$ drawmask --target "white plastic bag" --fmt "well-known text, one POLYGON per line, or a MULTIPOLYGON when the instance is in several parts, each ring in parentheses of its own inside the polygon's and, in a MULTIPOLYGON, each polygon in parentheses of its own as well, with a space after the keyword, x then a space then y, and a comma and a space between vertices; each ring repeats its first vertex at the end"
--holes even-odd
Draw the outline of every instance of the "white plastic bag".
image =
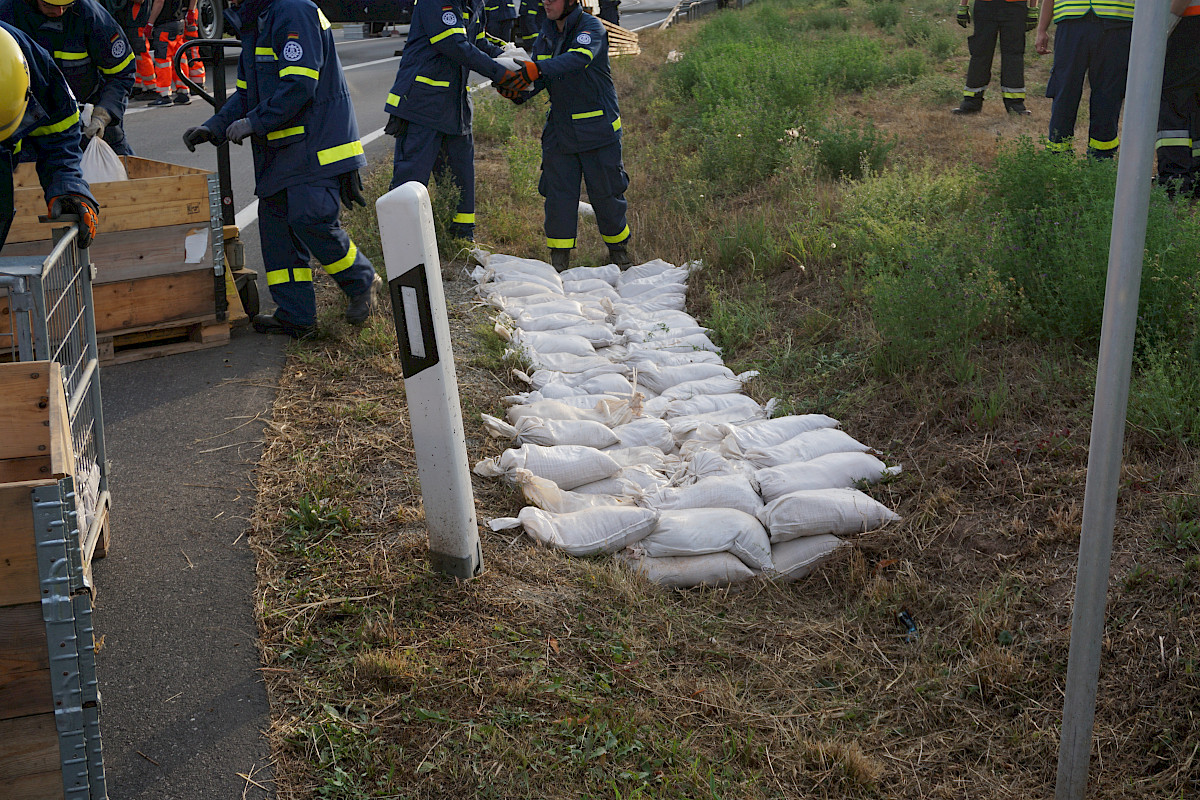
POLYGON ((120 158, 111 147, 101 137, 97 136, 92 138, 84 151, 81 163, 81 169, 85 180, 90 184, 94 184, 119 181, 125 181, 129 179, 126 169, 120 158))

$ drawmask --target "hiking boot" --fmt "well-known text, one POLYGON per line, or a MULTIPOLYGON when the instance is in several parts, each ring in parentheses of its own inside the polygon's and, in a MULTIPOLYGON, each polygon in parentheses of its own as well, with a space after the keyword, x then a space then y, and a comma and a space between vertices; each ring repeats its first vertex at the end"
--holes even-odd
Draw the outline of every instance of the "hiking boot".
POLYGON ((555 270, 560 273, 565 271, 569 268, 570 248, 552 248, 550 252, 551 254, 551 263, 555 270))
POLYGON ((624 243, 618 245, 609 245, 609 254, 612 261, 622 272, 633 266, 633 261, 624 243))
POLYGON ((1006 104, 1006 110, 1008 113, 1022 116, 1030 116, 1031 112, 1026 107, 1022 101, 1017 101, 1015 102, 1006 104))
POLYGON ((158 92, 143 88, 138 88, 131 93, 129 99, 138 102, 155 100, 159 98, 158 92))
POLYGON ((170 95, 157 95, 156 99, 150 102, 147 106, 154 107, 165 107, 174 105, 174 101, 170 95))
POLYGON ((174 105, 185 105, 190 104, 191 100, 190 93, 182 91, 175 94, 173 101, 174 105))
POLYGON ((370 315, 378 306, 378 295, 383 286, 383 279, 377 273, 373 278, 371 285, 366 291, 350 299, 345 314, 346 323, 356 326, 360 326, 364 324, 370 315))
POLYGON ((302 340, 310 338, 316 334, 317 329, 315 325, 309 326, 296 326, 278 319, 275 315, 261 314, 256 314, 252 321, 252 326, 257 333, 264 334, 270 334, 285 335, 298 340, 302 340))
POLYGON ((959 106, 951 109, 951 113, 957 115, 972 115, 980 113, 982 109, 982 99, 973 97, 964 97, 959 106))

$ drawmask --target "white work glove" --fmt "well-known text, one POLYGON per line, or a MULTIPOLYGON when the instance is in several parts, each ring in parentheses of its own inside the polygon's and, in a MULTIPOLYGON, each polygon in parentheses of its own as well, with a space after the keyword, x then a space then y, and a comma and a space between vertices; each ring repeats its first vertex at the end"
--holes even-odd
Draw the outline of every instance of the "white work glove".
POLYGON ((90 120, 83 130, 83 134, 89 139, 97 137, 103 137, 104 131, 111 121, 111 116, 107 110, 99 106, 95 106, 92 110, 90 120))
POLYGON ((252 126, 248 118, 241 118, 230 124, 226 131, 226 138, 231 142, 238 145, 242 144, 243 140, 253 133, 252 126))

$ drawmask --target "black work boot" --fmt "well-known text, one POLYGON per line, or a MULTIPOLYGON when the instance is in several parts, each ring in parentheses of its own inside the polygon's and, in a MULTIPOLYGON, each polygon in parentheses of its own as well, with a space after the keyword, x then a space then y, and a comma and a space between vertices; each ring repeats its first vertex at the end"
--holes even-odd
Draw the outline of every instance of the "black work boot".
POLYGON ((1032 112, 1027 109, 1023 100, 1005 101, 1006 112, 1021 116, 1029 116, 1032 112))
POLYGON ((982 109, 983 99, 981 96, 965 95, 958 107, 951 109, 951 113, 957 115, 971 115, 980 113, 982 109))
POLYGON ((551 264, 557 272, 561 273, 569 268, 570 248, 551 248, 551 264))
POLYGON ((256 332, 262 334, 271 334, 286 335, 298 340, 302 340, 310 338, 316 334, 316 326, 297 326, 281 320, 274 315, 262 314, 256 314, 251 322, 256 332))
POLYGON ((372 312, 378 306, 378 295, 383 285, 383 279, 376 273, 369 288, 361 294, 351 298, 345 312, 345 319, 347 323, 356 326, 360 326, 364 324, 372 312))
POLYGON ((609 254, 612 261, 622 272, 634 265, 625 243, 615 245, 609 245, 609 254))

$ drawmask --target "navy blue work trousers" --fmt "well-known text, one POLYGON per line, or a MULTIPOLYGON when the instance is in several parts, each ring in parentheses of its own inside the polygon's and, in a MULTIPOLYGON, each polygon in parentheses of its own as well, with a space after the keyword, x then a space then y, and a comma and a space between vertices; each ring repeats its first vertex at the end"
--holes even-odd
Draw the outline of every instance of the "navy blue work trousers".
POLYGON ((1045 96, 1053 99, 1048 137, 1051 149, 1065 150, 1074 136, 1076 118, 1082 95, 1085 75, 1090 86, 1088 155, 1098 158, 1113 158, 1119 145, 1118 122, 1124 97, 1130 48, 1131 22, 1103 19, 1090 12, 1086 16, 1064 20, 1056 24, 1053 65, 1045 96))
POLYGON ((416 123, 405 121, 402 131, 396 138, 391 189, 413 180, 428 186, 431 175, 441 176, 446 170, 460 193, 450 233, 473 241, 475 221, 475 186, 473 137, 471 133, 463 135, 450 135, 416 123))
POLYGON ((259 214, 260 239, 270 294, 278 309, 275 315, 280 321, 298 327, 308 327, 317 323, 311 259, 315 259, 334 279, 347 296, 355 297, 369 290, 375 275, 374 267, 357 248, 339 222, 340 198, 337 178, 330 178, 309 184, 291 187, 260 199, 259 214))
POLYGON ((611 246, 623 243, 631 236, 626 217, 627 205, 624 195, 630 181, 623 167, 620 140, 599 149, 571 154, 554 151, 543 147, 542 172, 538 190, 544 199, 546 245, 553 249, 575 247, 576 239, 581 180, 586 184, 589 200, 595 212, 597 225, 605 243, 611 246))
POLYGON ((1200 105, 1196 96, 1200 88, 1200 16, 1188 16, 1179 21, 1167 41, 1158 123, 1157 151, 1158 181, 1168 187, 1169 192, 1179 190, 1189 194, 1195 191, 1198 165, 1195 154, 1200 145, 1200 105))

